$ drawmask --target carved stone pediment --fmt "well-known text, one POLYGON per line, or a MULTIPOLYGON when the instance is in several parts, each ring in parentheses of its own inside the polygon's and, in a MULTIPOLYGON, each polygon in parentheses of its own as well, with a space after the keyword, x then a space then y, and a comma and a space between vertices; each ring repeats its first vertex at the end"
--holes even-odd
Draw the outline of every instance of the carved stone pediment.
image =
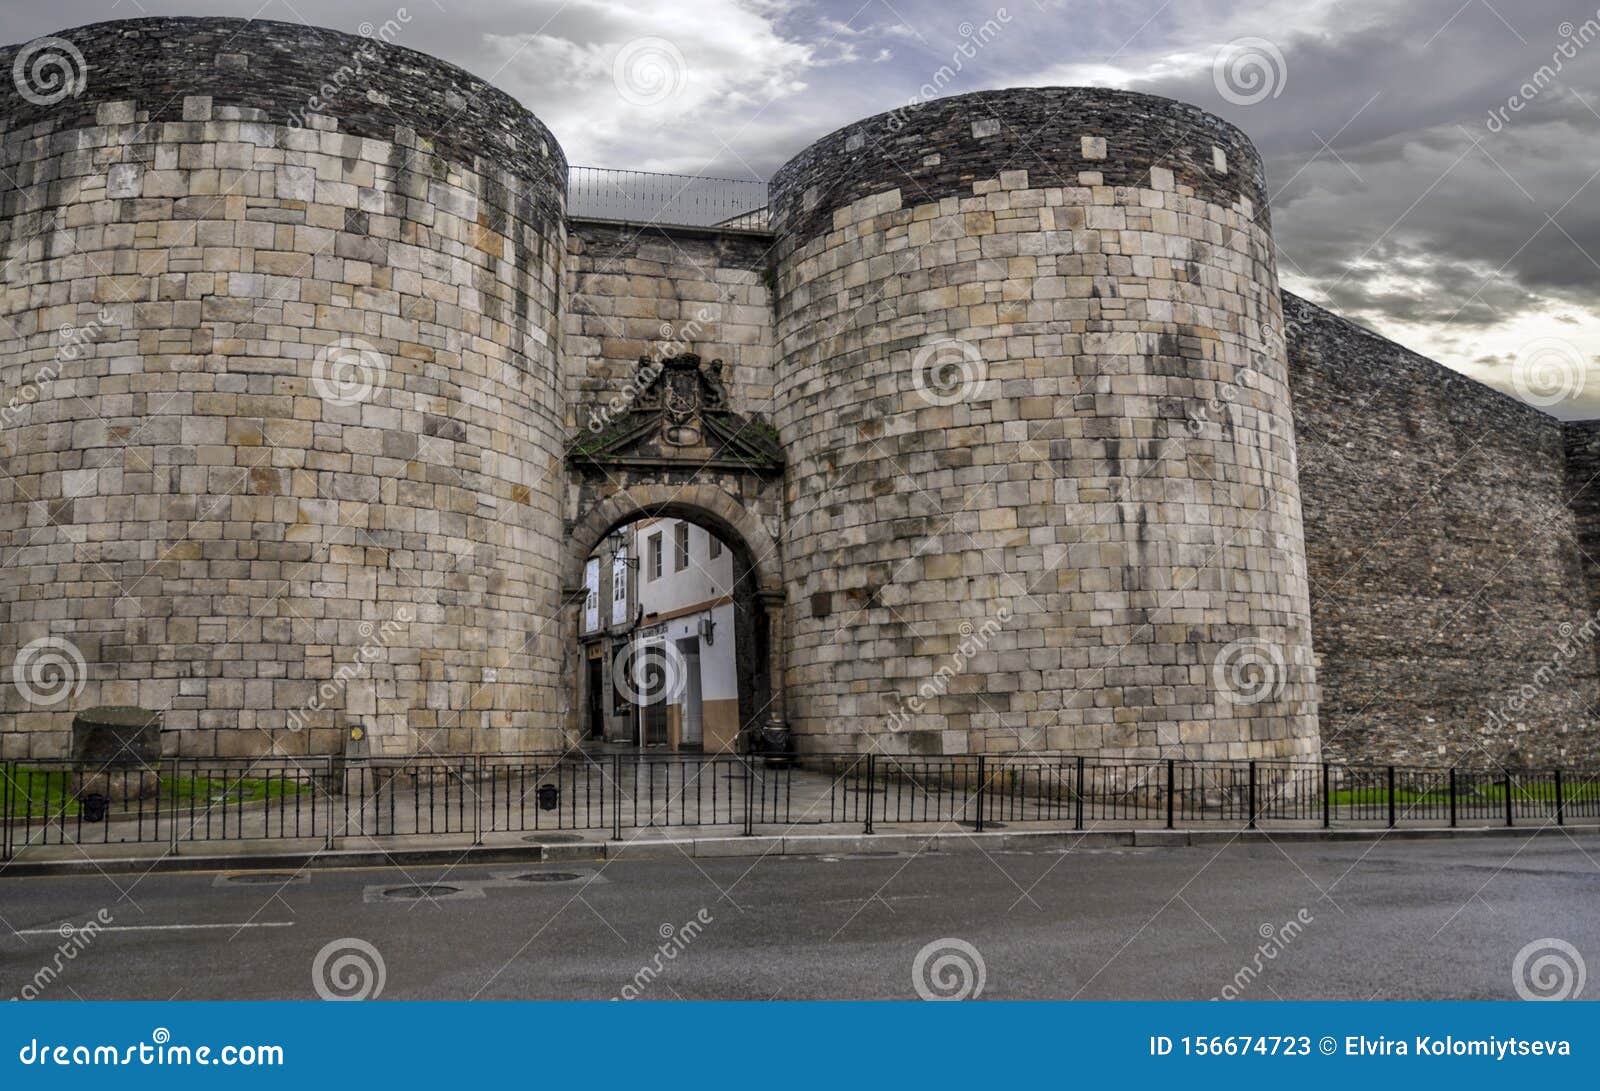
POLYGON ((722 378, 723 361, 719 359, 704 363, 698 354, 686 353, 657 360, 642 356, 627 391, 591 408, 591 427, 568 443, 567 461, 578 466, 700 466, 776 474, 783 472, 783 460, 774 428, 759 414, 740 414, 730 409, 722 378))

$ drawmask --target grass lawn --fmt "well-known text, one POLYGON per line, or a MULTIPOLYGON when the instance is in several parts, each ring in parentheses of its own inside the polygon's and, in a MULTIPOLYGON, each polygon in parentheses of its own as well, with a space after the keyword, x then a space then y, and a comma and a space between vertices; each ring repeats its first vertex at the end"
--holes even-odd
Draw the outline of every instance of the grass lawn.
MULTIPOLYGON (((309 780, 274 776, 267 778, 163 776, 159 778, 160 804, 164 810, 175 801, 186 812, 192 803, 197 811, 207 805, 237 804, 296 795, 313 791, 309 780)), ((76 816, 79 811, 79 803, 71 794, 72 772, 58 768, 46 769, 17 767, 9 787, 0 782, 0 796, 9 801, 8 817, 76 816)), ((142 801, 145 808, 153 812, 156 805, 154 797, 142 801)), ((133 810, 139 805, 131 802, 120 809, 133 810)))
MULTIPOLYGON (((1330 795, 1333 806, 1368 805, 1387 805, 1388 793, 1385 786, 1375 785, 1370 787, 1333 790, 1330 795)), ((1396 805, 1431 803, 1449 804, 1449 788, 1445 786, 1421 790, 1398 787, 1394 793, 1396 805)), ((1487 783, 1478 781, 1458 784, 1457 800, 1505 800, 1505 786, 1499 781, 1487 783)), ((1555 787, 1552 780, 1541 780, 1533 783, 1513 785, 1513 799, 1555 802, 1555 787)), ((1562 792, 1563 802, 1600 799, 1600 782, 1563 783, 1562 792)))

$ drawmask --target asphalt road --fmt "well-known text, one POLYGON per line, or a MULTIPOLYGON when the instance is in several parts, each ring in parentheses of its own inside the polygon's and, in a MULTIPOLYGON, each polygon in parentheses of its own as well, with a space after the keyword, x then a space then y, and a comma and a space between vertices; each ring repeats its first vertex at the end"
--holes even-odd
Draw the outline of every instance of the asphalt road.
MULTIPOLYGON (((608 998, 630 992, 650 999, 915 998, 917 956, 935 941, 954 940, 923 958, 921 979, 928 992, 980 990, 983 998, 1211 998, 1230 988, 1242 999, 1512 999, 1517 954, 1533 941, 1556 939, 1600 972, 1600 835, 1579 837, 1021 853, 601 862, 443 868, 303 871, 291 883, 237 885, 224 873, 0 879, 0 1000, 27 990, 47 999, 314 998, 320 981, 326 991, 370 991, 379 981, 383 999, 608 998), (398 900, 385 890, 435 882, 460 888, 441 900, 398 900), (577 877, 532 883, 513 876, 552 872, 577 877)), ((1524 959, 1523 979, 1539 977, 1537 955, 1524 959)))

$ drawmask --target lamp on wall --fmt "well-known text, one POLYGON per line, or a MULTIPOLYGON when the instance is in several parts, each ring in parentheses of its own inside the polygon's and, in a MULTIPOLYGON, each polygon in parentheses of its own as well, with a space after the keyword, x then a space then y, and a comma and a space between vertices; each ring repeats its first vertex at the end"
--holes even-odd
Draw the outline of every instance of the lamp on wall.
POLYGON ((715 623, 712 617, 708 615, 701 619, 699 625, 699 633, 700 637, 705 644, 709 646, 714 644, 714 639, 715 623))

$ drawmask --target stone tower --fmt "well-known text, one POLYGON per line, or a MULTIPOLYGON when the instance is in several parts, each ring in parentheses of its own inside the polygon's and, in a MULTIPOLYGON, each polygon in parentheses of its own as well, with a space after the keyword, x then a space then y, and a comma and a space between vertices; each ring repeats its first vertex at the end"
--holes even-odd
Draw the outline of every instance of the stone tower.
POLYGON ((348 729, 363 726, 375 752, 520 750, 559 745, 559 557, 564 391, 557 367, 566 160, 549 131, 510 97, 453 66, 379 40, 267 21, 150 18, 67 31, 28 58, 0 49, 0 68, 30 73, 65 64, 88 78, 7 97, 0 115, 0 166, 10 179, 0 220, 0 380, 25 399, 0 432, 0 660, 36 684, 3 691, 27 746, 6 754, 59 753, 74 708, 127 703, 163 710, 169 736, 185 755, 337 752, 348 729), (68 638, 84 661, 70 693, 40 695, 68 638))
POLYGON ((795 729, 815 745, 860 746, 871 736, 890 749, 936 754, 1037 748, 1151 757, 1176 744, 1191 758, 1315 757, 1319 751, 1305 555, 1280 304, 1260 158, 1242 132, 1193 106, 1103 89, 1055 88, 986 92, 939 100, 855 123, 815 143, 777 172, 770 188, 777 254, 774 413, 790 468, 784 563, 790 598, 788 700, 795 729))

